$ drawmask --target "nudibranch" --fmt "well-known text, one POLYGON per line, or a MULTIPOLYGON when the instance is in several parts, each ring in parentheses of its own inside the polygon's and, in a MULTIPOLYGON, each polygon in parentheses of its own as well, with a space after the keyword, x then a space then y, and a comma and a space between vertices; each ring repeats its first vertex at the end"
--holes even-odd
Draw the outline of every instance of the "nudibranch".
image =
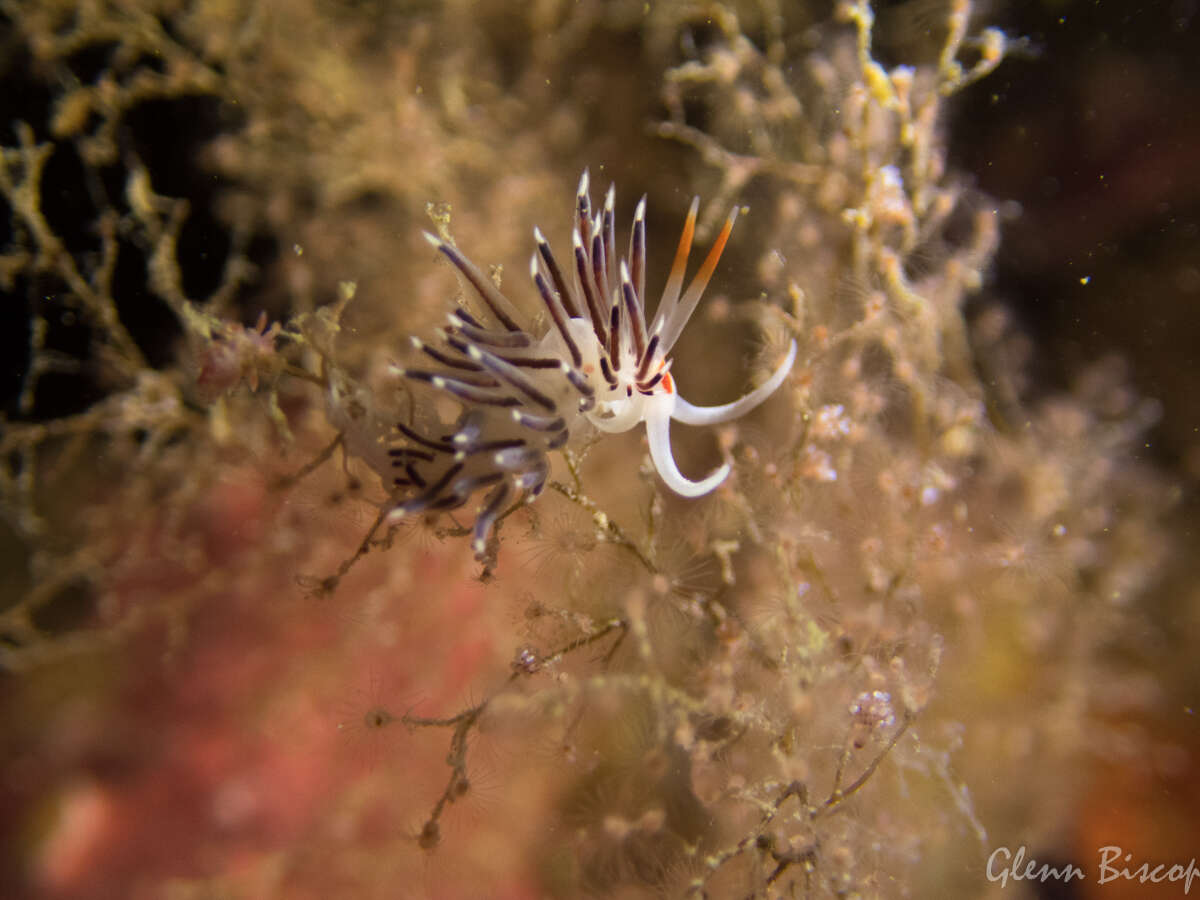
POLYGON ((730 474, 727 462, 697 482, 682 475, 673 457, 670 440, 670 420, 697 426, 727 422, 757 407, 781 386, 794 364, 797 348, 794 339, 784 360, 764 383, 733 402, 713 407, 694 406, 680 395, 671 372, 671 351, 696 308, 719 261, 738 214, 734 207, 687 290, 682 287, 697 220, 699 197, 691 203, 671 269, 652 321, 647 321, 644 304, 646 267, 645 197, 637 204, 626 256, 620 258, 615 235, 615 190, 610 186, 602 209, 593 214, 586 169, 579 183, 573 227, 573 265, 562 266, 537 227, 529 274, 549 317, 546 332, 539 337, 528 331, 513 303, 458 248, 426 232, 425 238, 454 265, 485 305, 489 321, 456 307, 434 343, 412 338, 413 347, 437 364, 432 368, 393 367, 393 373, 456 398, 462 410, 448 434, 423 432, 410 424, 398 423, 399 444, 391 448, 397 500, 388 520, 461 507, 479 490, 489 488, 473 525, 472 544, 477 557, 485 559, 488 538, 495 521, 512 501, 536 499, 549 475, 549 452, 565 446, 572 435, 590 426, 608 434, 630 430, 644 421, 652 464, 668 488, 684 497, 698 497, 714 490, 730 474))

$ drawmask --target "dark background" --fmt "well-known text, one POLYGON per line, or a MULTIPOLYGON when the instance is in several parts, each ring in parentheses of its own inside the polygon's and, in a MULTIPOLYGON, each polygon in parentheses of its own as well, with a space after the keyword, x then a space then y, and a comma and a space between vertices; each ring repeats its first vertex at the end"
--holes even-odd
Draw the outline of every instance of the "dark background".
POLYGON ((994 197, 1019 201, 1022 212, 1005 230, 990 292, 1017 311, 1021 325, 1037 339, 1035 383, 1039 389, 1059 389, 1086 363, 1114 350, 1129 360, 1137 389, 1163 404, 1163 417, 1146 449, 1149 458, 1173 468, 1192 485, 1200 475, 1200 374, 1195 351, 1200 342, 1200 69, 1200 5, 1194 0, 1165 0, 1151 3, 1079 1, 998 4, 993 16, 1010 36, 1025 36, 1029 44, 963 96, 952 129, 953 160, 994 197))

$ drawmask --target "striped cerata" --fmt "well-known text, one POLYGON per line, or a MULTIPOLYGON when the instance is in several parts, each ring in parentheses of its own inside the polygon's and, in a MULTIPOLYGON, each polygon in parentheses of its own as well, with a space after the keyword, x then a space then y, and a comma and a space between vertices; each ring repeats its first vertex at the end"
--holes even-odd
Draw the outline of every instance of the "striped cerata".
POLYGON ((797 350, 793 340, 786 358, 765 382, 736 401, 715 407, 697 407, 680 396, 671 374, 671 350, 697 306, 728 240, 738 211, 734 208, 688 289, 682 290, 700 199, 692 200, 672 267, 652 322, 645 317, 645 197, 636 206, 627 256, 620 258, 615 239, 614 189, 610 187, 602 210, 592 214, 587 170, 579 183, 573 230, 573 262, 563 267, 538 228, 529 273, 549 317, 544 335, 531 334, 511 301, 460 250, 427 232, 424 237, 459 270, 486 307, 486 318, 456 307, 433 343, 413 338, 413 346, 436 365, 427 368, 393 367, 394 374, 453 396, 462 410, 448 433, 400 423, 398 445, 391 448, 398 501, 388 517, 391 523, 410 516, 462 507, 479 491, 487 490, 474 522, 472 544, 477 558, 485 559, 491 528, 507 506, 521 498, 530 502, 541 493, 549 474, 549 451, 564 447, 573 435, 591 426, 603 432, 624 432, 645 421, 651 460, 664 483, 679 495, 696 498, 713 490, 730 474, 727 463, 696 482, 681 474, 670 450, 670 420, 703 426, 732 420, 759 405, 781 385, 793 366, 797 350))

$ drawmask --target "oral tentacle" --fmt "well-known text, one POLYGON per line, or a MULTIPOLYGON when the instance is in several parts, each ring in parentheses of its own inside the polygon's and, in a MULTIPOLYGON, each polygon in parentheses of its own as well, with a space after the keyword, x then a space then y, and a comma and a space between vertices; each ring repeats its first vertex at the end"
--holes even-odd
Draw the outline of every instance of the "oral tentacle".
POLYGON ((797 353, 797 345, 793 339, 786 358, 765 382, 739 399, 724 405, 708 407, 696 406, 687 402, 682 396, 678 396, 671 416, 677 421, 691 425, 709 425, 722 423, 738 417, 752 410, 763 402, 781 386, 793 367, 797 353))
POLYGON ((670 423, 673 403, 658 402, 653 405, 646 415, 646 428, 651 459, 659 476, 670 489, 681 496, 692 498, 702 496, 714 490, 723 482, 730 472, 730 466, 726 463, 699 481, 691 481, 681 474, 673 457, 670 440, 670 423))

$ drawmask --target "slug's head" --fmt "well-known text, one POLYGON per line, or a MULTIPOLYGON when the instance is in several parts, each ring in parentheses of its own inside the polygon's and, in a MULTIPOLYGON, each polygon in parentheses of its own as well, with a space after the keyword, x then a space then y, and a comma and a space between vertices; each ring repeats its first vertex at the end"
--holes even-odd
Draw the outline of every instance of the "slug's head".
POLYGON ((794 340, 785 361, 762 386, 732 403, 710 408, 695 407, 679 396, 671 372, 670 352, 695 310, 725 248, 737 216, 737 209, 732 210, 710 251, 685 292, 682 288, 700 202, 693 199, 679 242, 672 267, 652 322, 645 315, 645 197, 635 211, 627 258, 617 259, 614 229, 614 190, 610 188, 602 211, 592 217, 586 170, 579 185, 573 241, 575 261, 573 285, 567 283, 540 231, 535 230, 538 251, 531 260, 531 275, 558 326, 542 340, 547 349, 570 358, 594 389, 594 402, 584 414, 602 432, 623 432, 645 421, 652 461, 664 482, 675 492, 692 498, 710 492, 729 474, 726 464, 698 482, 681 475, 671 453, 669 423, 673 419, 692 424, 713 424, 736 418, 758 405, 783 383, 794 362, 796 350, 794 340), (568 317, 562 322, 555 314, 555 300, 568 317))

